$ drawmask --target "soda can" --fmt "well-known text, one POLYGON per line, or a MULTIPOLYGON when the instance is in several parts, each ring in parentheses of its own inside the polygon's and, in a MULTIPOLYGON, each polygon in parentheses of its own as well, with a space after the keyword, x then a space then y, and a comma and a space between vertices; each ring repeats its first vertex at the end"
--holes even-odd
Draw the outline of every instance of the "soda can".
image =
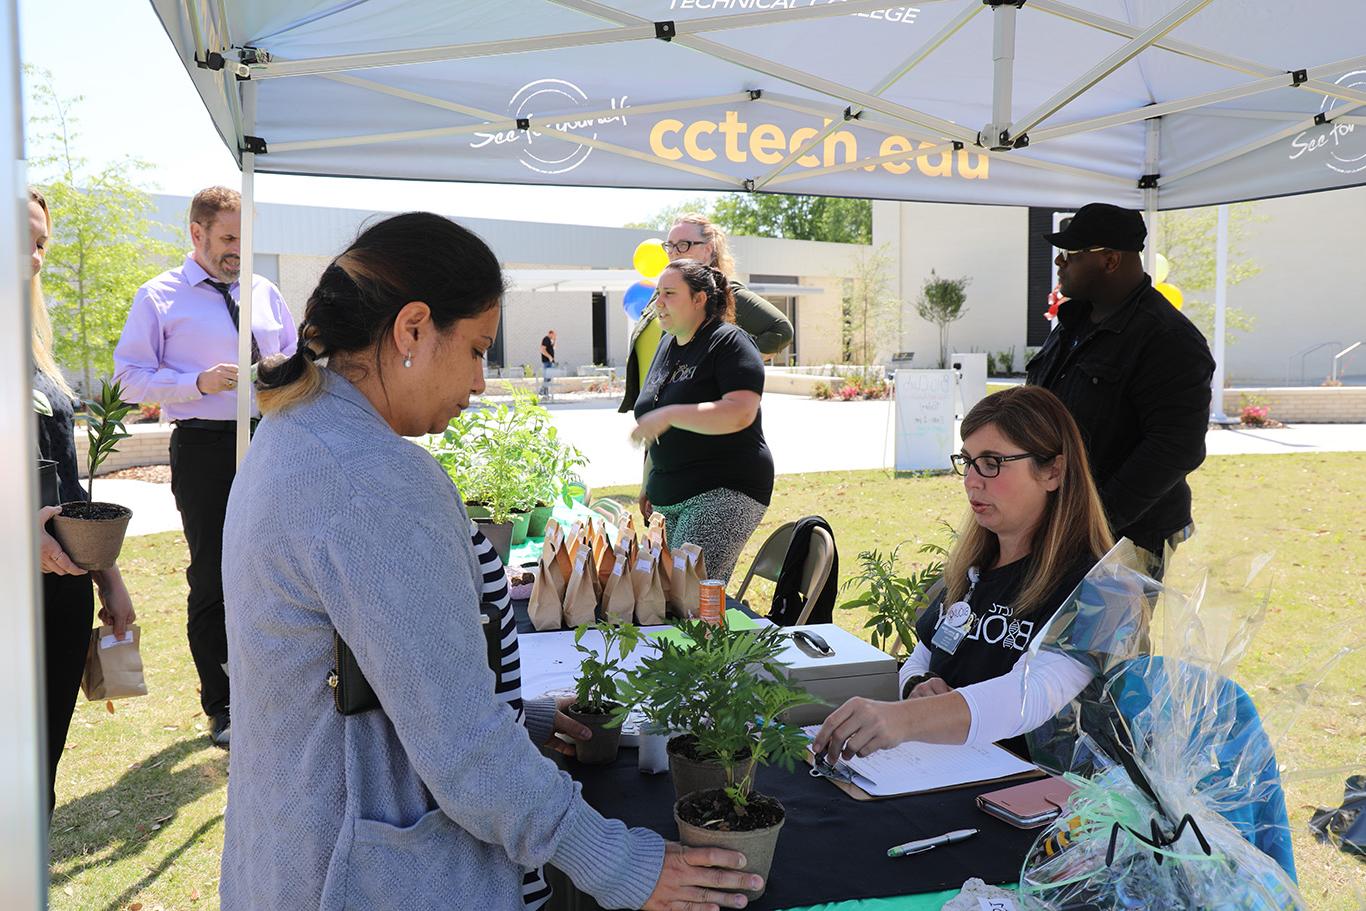
POLYGON ((725 599, 724 582, 717 580, 704 580, 699 582, 699 618, 715 626, 724 626, 724 617, 725 599))

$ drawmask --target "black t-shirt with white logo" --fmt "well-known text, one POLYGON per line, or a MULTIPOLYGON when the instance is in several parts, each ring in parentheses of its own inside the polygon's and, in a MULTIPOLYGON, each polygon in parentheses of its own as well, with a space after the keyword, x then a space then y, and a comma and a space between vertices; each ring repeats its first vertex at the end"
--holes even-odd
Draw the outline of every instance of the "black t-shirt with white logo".
MULTIPOLYGON (((763 436, 761 414, 757 414, 753 422, 743 430, 731 434, 709 435, 672 428, 649 448, 652 468, 647 485, 647 495, 652 504, 675 505, 709 490, 726 487, 744 494, 766 506, 770 502, 774 479, 773 459, 763 436)), ((633 411, 637 420, 659 407, 719 401, 727 392, 750 391, 761 394, 764 387, 764 365, 753 338, 733 324, 713 321, 701 327, 688 343, 680 346, 670 334, 661 342, 633 411)))
POLYGON ((1071 566, 1041 605, 1024 618, 1015 617, 1013 605, 1032 564, 1032 557, 1026 557, 1004 566, 983 571, 969 601, 972 611, 966 635, 952 655, 932 644, 943 605, 942 598, 917 621, 917 635, 931 653, 929 673, 937 675, 955 689, 1002 676, 1012 669, 1029 645, 1094 566, 1095 561, 1088 558, 1071 566))
POLYGON ((554 342, 548 335, 543 337, 541 344, 544 350, 541 355, 541 360, 543 365, 547 365, 553 362, 555 351, 554 342))

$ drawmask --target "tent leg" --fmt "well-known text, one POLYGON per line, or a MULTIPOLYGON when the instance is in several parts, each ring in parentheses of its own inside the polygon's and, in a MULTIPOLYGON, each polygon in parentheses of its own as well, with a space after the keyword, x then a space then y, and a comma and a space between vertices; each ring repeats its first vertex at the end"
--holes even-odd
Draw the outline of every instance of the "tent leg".
POLYGON ((7 429, 0 444, 0 470, 6 479, 0 495, 0 507, 12 520, 6 524, 0 549, 0 570, 6 583, 5 655, 0 667, 0 765, 0 839, 0 895, 6 908, 44 908, 47 900, 47 821, 46 738, 43 728, 42 638, 38 627, 41 599, 36 517, 39 503, 34 461, 37 450, 36 427, 32 403, 28 284, 29 240, 25 185, 17 2, 0 0, 0 93, 0 168, 5 173, 0 201, 0 301, 0 418, 7 429))
POLYGON ((978 143, 988 148, 1002 150, 1009 147, 1013 110, 1013 68, 1015 60, 1016 26, 1017 7, 1013 5, 993 6, 993 83, 992 122, 985 126, 978 143))
MULTIPOLYGON (((1150 276, 1155 275, 1157 248, 1157 225, 1156 221, 1159 189, 1156 185, 1144 187, 1143 192, 1146 224, 1148 231, 1148 242, 1145 249, 1145 271, 1150 276)), ((1156 175, 1160 166, 1160 146, 1161 118, 1154 118, 1146 121, 1145 175, 1156 175)))
POLYGON ((1212 380, 1212 398, 1211 409, 1212 421, 1216 423, 1231 423, 1224 412, 1223 397, 1225 370, 1225 339, 1228 265, 1228 232, 1229 206, 1225 204, 1218 206, 1214 342, 1214 353, 1215 367, 1212 380))
MULTIPOLYGON (((241 215, 239 302, 238 375, 236 414, 237 426, 236 457, 238 465, 245 456, 250 438, 250 425, 252 394, 251 373, 251 332, 254 298, 253 292, 254 192, 254 153, 243 151, 241 155, 242 164, 241 215)), ((243 128, 246 135, 252 134, 255 128, 256 104, 256 83, 250 79, 240 83, 243 95, 243 128)))

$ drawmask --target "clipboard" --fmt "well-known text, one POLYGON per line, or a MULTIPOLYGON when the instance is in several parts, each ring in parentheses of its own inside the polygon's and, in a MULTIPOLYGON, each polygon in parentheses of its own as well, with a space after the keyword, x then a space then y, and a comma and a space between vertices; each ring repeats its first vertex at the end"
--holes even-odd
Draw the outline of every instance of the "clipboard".
POLYGON ((1037 769, 1003 777, 961 782, 952 785, 922 789, 914 789, 895 794, 875 795, 869 793, 851 780, 822 772, 818 768, 816 755, 808 751, 806 758, 812 777, 823 778, 853 799, 859 801, 875 801, 915 795, 935 793, 988 784, 1030 781, 1047 776, 1044 771, 1037 769))

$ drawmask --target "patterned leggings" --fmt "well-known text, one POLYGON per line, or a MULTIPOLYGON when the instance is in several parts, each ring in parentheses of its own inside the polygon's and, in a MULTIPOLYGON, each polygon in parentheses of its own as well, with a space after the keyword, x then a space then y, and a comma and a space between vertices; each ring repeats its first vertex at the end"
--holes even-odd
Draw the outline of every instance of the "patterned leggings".
POLYGON ((671 549, 685 543, 697 544, 701 549, 709 578, 728 582, 741 552, 765 514, 767 507, 744 494, 727 488, 715 488, 674 505, 653 507, 665 516, 668 542, 671 549))

